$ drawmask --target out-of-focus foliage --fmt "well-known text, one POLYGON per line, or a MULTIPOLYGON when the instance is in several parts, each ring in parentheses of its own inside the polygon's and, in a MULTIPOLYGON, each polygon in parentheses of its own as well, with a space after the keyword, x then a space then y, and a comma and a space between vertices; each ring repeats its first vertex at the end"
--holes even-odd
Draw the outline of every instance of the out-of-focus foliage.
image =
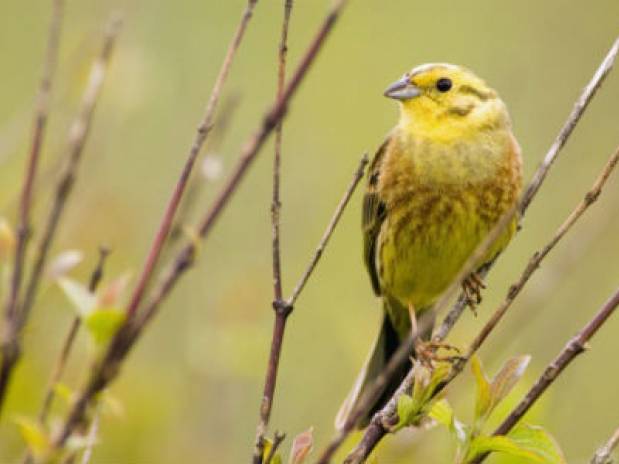
MULTIPOLYGON (((385 86, 416 64, 437 60, 467 65, 497 89, 508 105, 523 152, 527 179, 541 159, 582 88, 616 36, 619 2, 554 0, 437 2, 352 0, 291 107, 284 127, 282 213, 284 287, 289 291, 305 265, 362 152, 377 148, 397 117, 395 104, 381 96, 385 86)), ((126 19, 85 154, 85 159, 54 255, 68 249, 83 251, 85 260, 70 272, 72 278, 84 283, 97 259, 97 248, 102 242, 113 248, 106 279, 140 267, 200 117, 216 73, 245 1, 68 0, 59 67, 36 202, 36 239, 47 210, 65 139, 108 13, 119 9, 126 19)), ((196 268, 184 278, 130 357, 111 393, 124 404, 125 415, 101 417, 101 441, 94 449, 93 463, 245 462, 251 453, 272 326, 269 217, 272 147, 269 143, 200 252, 196 268)), ((313 425, 316 450, 333 434, 332 421, 368 351, 379 325, 380 303, 374 298, 361 259, 360 198, 357 194, 289 322, 271 425, 289 433, 280 453, 287 457, 293 436, 313 425)), ((480 353, 491 372, 516 353, 532 353, 531 365, 511 396, 495 409, 488 427, 504 415, 570 335, 578 329, 617 284, 619 276, 619 183, 615 176, 594 208, 548 259, 480 353)), ((467 313, 448 342, 464 347, 533 253, 549 236, 584 193, 617 143, 619 75, 615 70, 593 102, 526 217, 522 229, 493 271, 477 318, 467 313)), ((50 11, 49 0, 3 0, 0 9, 0 53, 3 59, 0 92, 0 215, 13 223, 50 11)), ((545 426, 563 447, 568 462, 584 462, 616 423, 615 399, 619 376, 612 363, 618 348, 619 321, 613 319, 597 336, 590 351, 566 371, 527 419, 545 426)), ((215 154, 222 164, 197 191, 187 224, 205 210, 235 163, 240 149, 275 93, 277 51, 283 2, 260 0, 224 96, 238 98, 239 106, 215 154)), ((4 415, 35 416, 51 366, 75 313, 51 280, 41 294, 25 334, 24 359, 16 373, 4 415)), ((421 433, 404 429, 378 449, 378 463, 450 462, 449 435, 439 428, 421 433)), ((294 66, 329 4, 328 0, 295 1, 290 33, 290 68, 294 66)), ((0 462, 15 462, 24 445, 13 422, 0 421, 0 462)), ((83 331, 64 383, 77 389, 92 357, 83 331)), ((467 373, 446 392, 456 411, 470 411, 475 383, 467 373)), ((0 265, 10 232, 0 225, 0 265)), ((491 463, 520 462, 497 456, 491 463)), ((54 416, 67 409, 57 400, 54 416)))

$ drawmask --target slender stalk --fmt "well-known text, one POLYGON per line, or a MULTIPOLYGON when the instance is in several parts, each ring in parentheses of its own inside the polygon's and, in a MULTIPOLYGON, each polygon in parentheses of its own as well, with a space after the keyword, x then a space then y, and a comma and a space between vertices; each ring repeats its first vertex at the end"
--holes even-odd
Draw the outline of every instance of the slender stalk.
MULTIPOLYGON (((77 425, 81 423, 87 408, 93 398, 115 378, 124 359, 147 324, 157 313, 161 303, 174 287, 179 278, 193 263, 196 243, 190 242, 179 251, 173 264, 154 291, 153 295, 144 309, 134 318, 130 318, 119 330, 113 338, 106 352, 98 364, 91 372, 85 386, 78 396, 64 422, 53 440, 53 447, 62 448, 77 425)), ((277 99, 266 114, 258 131, 252 135, 244 147, 237 166, 213 204, 199 224, 198 233, 201 238, 206 238, 212 227, 238 187, 247 170, 280 119, 284 117, 289 102, 293 97, 333 28, 347 0, 338 0, 334 5, 322 24, 285 89, 281 98, 277 99)))
POLYGON ((0 367, 0 413, 2 409, 13 369, 20 356, 19 337, 20 328, 18 300, 24 273, 24 264, 28 242, 31 232, 30 216, 31 212, 33 191, 48 119, 50 98, 56 70, 64 6, 64 0, 53 0, 51 19, 49 28, 42 75, 38 90, 34 120, 34 124, 20 199, 16 246, 10 286, 5 308, 5 329, 1 342, 2 361, 0 367))
POLYGON ((607 442, 597 450, 595 454, 590 463, 591 464, 612 464, 612 459, 611 455, 616 448, 619 444, 619 428, 614 431, 614 432, 607 442))
MULTIPOLYGON (((62 347, 61 351, 50 376, 42 405, 38 415, 38 419, 41 425, 47 426, 47 421, 56 393, 55 387, 60 381, 64 373, 66 365, 71 353, 75 339, 81 325, 81 318, 77 315, 73 320, 62 347)), ((95 293, 103 276, 105 263, 110 252, 106 247, 99 248, 99 257, 97 263, 90 276, 88 288, 91 293, 95 293)), ((33 462, 31 453, 27 451, 22 461, 25 464, 30 464, 33 462)))
POLYGON ((93 63, 90 72, 88 81, 83 94, 79 112, 69 131, 67 146, 67 161, 60 179, 57 184, 52 206, 34 259, 34 264, 28 282, 23 300, 20 317, 20 329, 26 322, 35 300, 45 265, 59 225, 76 181, 79 166, 82 159, 84 147, 91 129, 94 114, 103 86, 116 40, 122 23, 118 17, 113 17, 107 27, 101 51, 93 63))
POLYGON ((206 139, 212 127, 214 117, 223 87, 227 79, 234 58, 238 50, 258 0, 249 0, 230 44, 216 80, 202 120, 199 124, 195 138, 190 148, 189 153, 178 180, 167 205, 136 286, 126 310, 127 318, 132 318, 138 309, 156 266, 169 233, 176 213, 191 175, 195 162, 206 139))
MULTIPOLYGON (((273 172, 273 188, 271 210, 272 234, 272 261, 273 283, 275 318, 271 351, 271 356, 278 358, 274 361, 277 365, 287 319, 292 309, 282 304, 283 300, 281 268, 280 227, 280 213, 281 209, 280 190, 281 153, 283 127, 283 120, 280 119, 275 129, 273 172)), ((253 461, 258 464, 262 463, 264 438, 269 421, 276 380, 277 366, 273 370, 270 381, 269 373, 272 362, 269 362, 265 383, 263 398, 260 410, 260 420, 257 430, 253 456, 253 461)), ((281 98, 284 91, 286 72, 287 45, 289 24, 293 5, 293 0, 285 0, 278 59, 277 94, 277 99, 281 98)), ((270 454, 274 454, 275 445, 274 441, 270 454)), ((266 457, 265 464, 270 461, 270 456, 266 457)))
MULTIPOLYGON (((494 432, 494 435, 506 435, 520 420, 573 360, 587 349, 587 343, 605 323, 614 312, 619 305, 619 287, 600 309, 596 315, 569 341, 557 356, 546 368, 536 382, 522 400, 494 432)), ((484 461, 487 454, 476 459, 472 464, 478 464, 484 461)))
POLYGON ((265 376, 264 390, 260 410, 260 422, 257 428, 257 435, 254 449, 253 462, 257 464, 261 463, 261 455, 262 445, 271 412, 280 358, 287 318, 293 310, 293 306, 320 259, 351 197, 364 174, 365 168, 369 160, 366 153, 362 158, 351 181, 333 215, 306 270, 301 277, 291 297, 286 301, 274 301, 274 308, 276 312, 269 359, 265 376))
MULTIPOLYGON (((528 185, 518 207, 520 214, 524 215, 529 205, 539 190, 554 162, 582 116, 586 108, 605 78, 613 67, 619 48, 619 37, 614 43, 610 50, 579 98, 556 139, 528 185)), ((375 414, 359 443, 349 455, 348 463, 363 462, 388 431, 384 428, 384 418, 392 418, 396 412, 397 398, 400 396, 396 393, 383 409, 375 414)), ((434 334, 433 340, 440 341, 444 340, 463 312, 465 307, 463 299, 459 299, 434 334)), ((475 255, 479 254, 492 244, 492 240, 486 239, 478 248, 475 255)), ((514 211, 509 211, 501 220, 490 235, 494 235, 504 221, 512 215, 514 211)), ((447 302, 448 298, 442 298, 437 305, 437 313, 447 302)), ((450 292, 459 282, 455 281, 446 294, 450 292)), ((402 385, 408 387, 405 391, 409 389, 411 385, 404 385, 406 378, 402 385)), ((464 269, 470 264, 470 260, 464 265, 464 269)), ((454 377, 459 372, 456 367, 454 377)))
MULTIPOLYGON (((71 353, 75 339, 81 325, 81 318, 77 315, 73 320, 64 342, 59 356, 52 371, 43 403, 38 416, 40 422, 44 425, 46 424, 49 412, 55 396, 55 387, 61 379, 64 373, 66 365, 71 353)), ((96 266, 91 275, 88 288, 90 292, 94 294, 103 276, 105 262, 110 252, 107 248, 101 247, 99 251, 99 257, 96 266)))

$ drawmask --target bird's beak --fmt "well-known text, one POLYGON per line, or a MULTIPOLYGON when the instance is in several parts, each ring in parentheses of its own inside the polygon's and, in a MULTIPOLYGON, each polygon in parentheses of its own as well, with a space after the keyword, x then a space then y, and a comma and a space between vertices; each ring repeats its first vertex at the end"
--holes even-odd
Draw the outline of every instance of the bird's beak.
POLYGON ((421 90, 413 84, 411 83, 408 75, 404 75, 401 79, 393 83, 385 90, 384 95, 386 97, 395 99, 401 101, 411 99, 420 95, 421 94, 421 90))

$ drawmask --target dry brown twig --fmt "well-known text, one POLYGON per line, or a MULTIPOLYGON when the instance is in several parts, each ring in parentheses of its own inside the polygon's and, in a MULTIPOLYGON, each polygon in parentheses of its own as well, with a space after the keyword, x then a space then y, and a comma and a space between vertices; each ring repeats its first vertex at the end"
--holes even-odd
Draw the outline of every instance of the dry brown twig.
POLYGON ((222 90, 229 74, 230 69, 246 30, 258 0, 248 0, 248 2, 233 38, 231 42, 217 77, 206 108, 204 116, 198 127, 195 138, 191 146, 180 176, 169 200, 137 283, 126 310, 127 316, 130 319, 135 316, 154 271, 171 228, 182 197, 190 178, 194 166, 201 149, 212 127, 215 114, 222 90))
MULTIPOLYGON (((280 224, 280 214, 281 208, 280 191, 281 150, 283 130, 283 120, 280 119, 275 129, 271 215, 272 229, 272 256, 273 290, 274 294, 273 305, 275 312, 275 319, 271 349, 271 353, 264 385, 263 399, 260 409, 260 418, 257 429, 252 461, 257 464, 261 463, 263 459, 264 439, 270 417, 281 348, 287 317, 293 309, 283 305, 283 297, 281 271, 280 224), (279 342, 276 340, 277 334, 281 334, 279 342)), ((293 0, 285 0, 278 59, 277 90, 277 99, 282 97, 285 85, 288 31, 293 4, 293 0)), ((265 464, 269 462, 276 448, 274 440, 269 456, 265 460, 265 464)))
POLYGON ((276 312, 269 358, 266 371, 264 389, 260 412, 261 419, 257 429, 257 435, 253 458, 253 463, 261 464, 261 449, 272 406, 286 322, 293 309, 294 305, 302 290, 314 271, 351 197, 364 174, 366 165, 369 161, 366 153, 362 158, 349 185, 335 211, 305 271, 299 280, 291 296, 286 300, 274 301, 273 305, 276 312))
POLYGON ((619 428, 614 431, 614 432, 607 442, 597 450, 595 454, 590 463, 591 464, 612 464, 612 454, 619 444, 619 428))
MULTIPOLYGON (((619 50, 619 37, 614 43, 592 78, 576 102, 566 122, 527 187, 518 207, 519 212, 523 215, 540 188, 554 162, 582 116, 589 103, 612 68, 619 50)), ((396 413, 397 400, 402 393, 410 389, 414 377, 410 372, 396 393, 382 410, 373 417, 361 440, 349 455, 345 463, 352 463, 363 462, 387 432, 384 425, 387 419, 392 420, 396 413)), ((461 297, 446 317, 435 333, 433 338, 437 341, 443 341, 465 308, 461 297)), ((485 240, 473 255, 479 255, 490 247, 493 241, 492 236, 498 236, 516 210, 507 213, 491 233, 490 238, 485 240)), ((455 280, 443 299, 437 302, 436 308, 440 312, 459 283, 455 280)), ((471 264, 470 259, 462 270, 467 271, 471 264)), ((454 377, 459 370, 455 369, 454 377)))
POLYGON ((64 6, 64 0, 53 0, 52 5, 52 12, 47 41, 42 74, 37 97, 33 131, 20 198, 18 223, 14 262, 9 293, 5 308, 4 331, 2 335, 1 345, 2 359, 0 367, 0 413, 3 405, 13 369, 20 356, 20 347, 21 317, 19 313, 19 295, 23 278, 25 260, 28 242, 31 232, 31 218, 32 196, 48 119, 51 92, 56 70, 64 6))
MULTIPOLYGON (((78 395, 58 433, 53 438, 53 447, 62 448, 77 425, 81 423, 87 408, 93 398, 114 379, 124 359, 147 324, 157 313, 161 303, 174 287, 178 280, 192 265, 196 246, 193 241, 185 245, 178 253, 170 269, 164 273, 163 278, 153 291, 151 297, 142 310, 126 322, 115 335, 100 361, 90 373, 85 385, 78 395)), ((207 237, 217 219, 223 211, 268 137, 274 129, 278 122, 285 114, 289 104, 333 28, 346 1, 340 0, 335 3, 323 22, 284 90, 282 97, 276 100, 267 112, 259 128, 250 138, 243 148, 237 165, 212 205, 204 216, 197 229, 198 236, 203 239, 207 237)), ((151 260, 147 260, 146 266, 150 266, 151 260)))

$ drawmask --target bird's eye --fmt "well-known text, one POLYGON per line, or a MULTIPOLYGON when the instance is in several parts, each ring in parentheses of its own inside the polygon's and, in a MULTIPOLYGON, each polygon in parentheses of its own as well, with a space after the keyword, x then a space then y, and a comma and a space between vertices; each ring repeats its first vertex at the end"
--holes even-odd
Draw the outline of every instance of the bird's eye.
POLYGON ((440 78, 436 83, 436 88, 441 92, 446 92, 450 90, 452 86, 452 82, 451 79, 447 78, 440 78))

